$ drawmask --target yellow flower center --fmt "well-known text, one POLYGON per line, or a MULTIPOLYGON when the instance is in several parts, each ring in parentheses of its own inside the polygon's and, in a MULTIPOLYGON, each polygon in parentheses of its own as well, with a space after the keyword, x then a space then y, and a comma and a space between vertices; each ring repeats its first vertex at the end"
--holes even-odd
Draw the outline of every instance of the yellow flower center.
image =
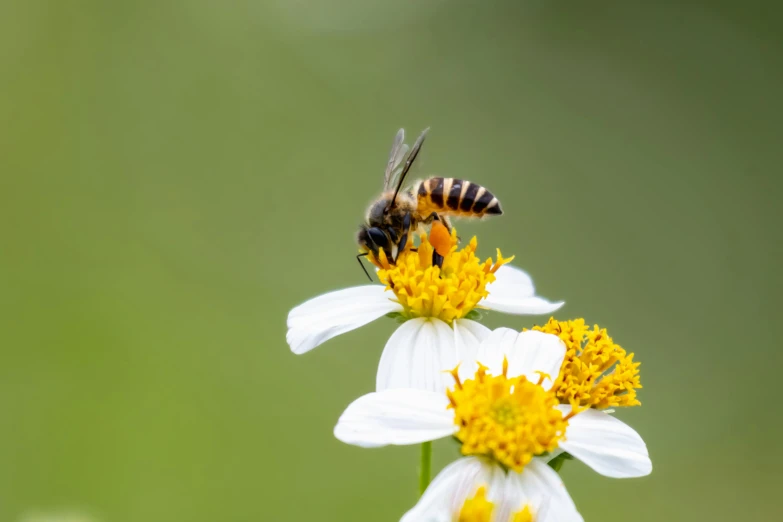
MULTIPOLYGON (((494 503, 486 499, 486 489, 483 485, 477 491, 474 497, 465 501, 461 509, 456 522, 490 522, 492 513, 494 508, 494 503)), ((528 506, 524 506, 524 508, 514 514, 508 522, 533 522, 533 516, 528 506)), ((494 521, 497 522, 507 522, 505 521, 494 521)))
POLYGON ((506 374, 507 363, 501 376, 486 375, 487 368, 480 364, 474 378, 461 383, 456 369, 452 371, 456 384, 453 390, 446 391, 455 415, 455 422, 460 429, 455 436, 462 444, 462 455, 483 455, 490 456, 508 469, 520 472, 533 457, 556 449, 566 430, 567 420, 556 407, 559 403, 554 394, 547 392, 538 384, 529 381, 523 376, 508 378, 506 374))
POLYGON ((523 509, 515 514, 511 522, 533 522, 533 516, 528 506, 525 506, 523 509))
POLYGON ((455 319, 464 317, 475 308, 482 299, 488 296, 487 285, 495 280, 495 273, 499 267, 511 261, 513 257, 506 259, 497 250, 497 261, 493 263, 491 258, 482 263, 476 255, 477 241, 475 236, 466 247, 458 250, 456 231, 452 229, 450 250, 444 257, 442 267, 432 265, 433 247, 426 235, 422 234, 420 244, 415 251, 408 249, 398 255, 395 265, 390 265, 382 250, 376 260, 370 253, 369 258, 379 268, 378 277, 388 290, 394 292, 396 299, 404 308, 403 315, 408 318, 425 317, 436 317, 450 324, 455 319))
POLYGON ((486 499, 486 488, 482 486, 477 491, 474 497, 465 501, 459 513, 458 522, 490 522, 494 504, 490 501, 486 499))
POLYGON ((638 363, 633 362, 634 353, 629 354, 609 337, 605 329, 600 329, 596 324, 591 331, 586 327, 584 319, 569 321, 557 321, 553 317, 543 326, 535 326, 534 330, 555 334, 566 343, 567 352, 558 377, 552 389, 561 403, 570 404, 576 409, 641 405, 637 398, 636 389, 641 388, 638 363))

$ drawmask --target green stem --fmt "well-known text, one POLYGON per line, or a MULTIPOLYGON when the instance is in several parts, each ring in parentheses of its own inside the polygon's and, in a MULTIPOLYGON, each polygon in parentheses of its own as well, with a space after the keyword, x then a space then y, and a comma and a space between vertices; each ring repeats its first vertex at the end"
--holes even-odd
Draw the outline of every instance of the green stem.
POLYGON ((424 442, 421 446, 421 457, 419 473, 419 494, 422 495, 430 483, 431 472, 432 442, 424 442))

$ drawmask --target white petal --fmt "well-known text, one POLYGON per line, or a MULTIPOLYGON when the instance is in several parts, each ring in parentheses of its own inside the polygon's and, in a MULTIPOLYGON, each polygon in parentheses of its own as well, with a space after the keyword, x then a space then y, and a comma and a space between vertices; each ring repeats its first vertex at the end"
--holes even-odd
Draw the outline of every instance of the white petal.
POLYGON ((458 361, 472 360, 476 359, 480 344, 490 336, 491 330, 485 326, 478 322, 466 319, 458 319, 454 321, 454 328, 458 361))
POLYGON ((498 471, 502 472, 498 466, 491 464, 486 460, 474 457, 459 459, 443 469, 430 484, 416 505, 402 517, 401 522, 452 522, 454 515, 459 512, 465 500, 474 496, 478 488, 482 485, 488 486, 492 479, 493 475, 498 471))
POLYGON ((490 295, 478 303, 482 306, 495 311, 520 315, 526 315, 547 314, 555 311, 563 306, 564 302, 551 302, 535 295, 535 290, 530 276, 520 269, 507 265, 502 265, 495 274, 496 280, 487 286, 490 295))
MULTIPOLYGON (((459 365, 459 375, 462 380, 474 378, 477 367, 476 362, 479 358, 479 349, 482 344, 491 335, 492 331, 481 324, 471 320, 463 319, 459 319, 454 322, 454 328, 457 350, 457 361, 459 365)), ((447 386, 452 388, 454 383, 453 379, 447 379, 447 386)))
POLYGON ((519 506, 510 505, 512 514, 529 504, 536 522, 580 522, 584 519, 578 512, 559 475, 542 461, 535 459, 526 466, 521 474, 508 473, 510 479, 516 478, 515 492, 511 487, 504 502, 521 497, 525 499, 519 506))
POLYGON ((562 340, 555 335, 536 331, 526 331, 519 334, 516 340, 512 353, 508 355, 509 365, 508 376, 525 375, 529 381, 537 382, 540 378, 540 372, 549 376, 541 383, 544 389, 549 390, 553 384, 553 379, 557 379, 566 351, 566 347, 562 340))
POLYGON ((400 304, 390 300, 392 293, 386 293, 382 285, 367 285, 327 293, 310 300, 292 309, 288 317, 287 341, 294 353, 301 354, 309 351, 324 342, 336 336, 360 327, 391 312, 403 311, 400 304))
MULTIPOLYGON (((442 320, 431 318, 417 318, 405 322, 396 330, 385 346, 379 365, 376 382, 376 391, 397 388, 412 388, 442 392, 455 381, 448 372, 458 364, 456 332, 442 320)), ((468 335, 468 330, 463 327, 460 331, 464 350, 477 350, 478 346, 471 347, 473 335, 468 335)))
POLYGON ((335 437, 346 443, 364 447, 377 447, 391 444, 402 445, 419 443, 434 440, 451 435, 457 428, 455 424, 453 411, 448 409, 449 402, 445 394, 413 389, 394 389, 365 395, 350 404, 340 418, 334 430, 335 437))
MULTIPOLYGON (((477 360, 483 365, 488 367, 490 373, 494 375, 499 375, 502 371, 502 367, 503 359, 513 352, 515 344, 520 332, 509 328, 502 327, 493 330, 485 340, 481 344, 478 351, 477 360)), ((459 375, 462 376, 462 371, 459 375)))
POLYGON ((552 377, 542 382, 542 387, 548 390, 553 384, 552 380, 557 378, 566 352, 566 348, 563 342, 555 335, 536 331, 528 331, 520 333, 508 328, 498 328, 491 333, 479 348, 478 360, 487 367, 494 376, 502 372, 502 364, 505 357, 508 361, 508 377, 525 375, 529 381, 538 382, 541 372, 552 377))
POLYGON ((518 336, 520 332, 511 328, 501 327, 491 331, 479 347, 478 356, 479 360, 484 364, 488 366, 502 363, 502 358, 512 352, 518 336))
MULTIPOLYGON (((612 478, 628 478, 648 475, 652 470, 652 464, 645 443, 637 432, 621 421, 601 411, 590 409, 578 414, 569 420, 565 440, 560 443, 560 447, 601 474, 612 478)), ((570 406, 559 406, 565 414, 571 410, 570 406)))

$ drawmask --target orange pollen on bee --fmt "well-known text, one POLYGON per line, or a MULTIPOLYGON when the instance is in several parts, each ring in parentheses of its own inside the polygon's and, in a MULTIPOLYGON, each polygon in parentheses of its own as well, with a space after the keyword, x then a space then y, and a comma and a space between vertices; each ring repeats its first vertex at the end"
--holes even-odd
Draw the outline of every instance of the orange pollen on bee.
POLYGON ((440 221, 437 220, 432 222, 429 238, 430 243, 438 254, 445 257, 450 253, 452 245, 451 236, 446 226, 440 221))

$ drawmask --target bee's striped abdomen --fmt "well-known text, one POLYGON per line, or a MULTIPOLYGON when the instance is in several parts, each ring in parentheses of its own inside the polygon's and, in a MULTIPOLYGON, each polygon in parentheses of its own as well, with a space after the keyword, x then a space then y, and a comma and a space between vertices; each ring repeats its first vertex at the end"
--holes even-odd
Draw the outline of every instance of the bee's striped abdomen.
POLYGON ((502 211, 498 199, 487 189, 473 182, 452 178, 435 177, 424 181, 418 186, 418 206, 419 212, 426 215, 432 211, 445 214, 479 217, 486 215, 501 215, 502 211))

